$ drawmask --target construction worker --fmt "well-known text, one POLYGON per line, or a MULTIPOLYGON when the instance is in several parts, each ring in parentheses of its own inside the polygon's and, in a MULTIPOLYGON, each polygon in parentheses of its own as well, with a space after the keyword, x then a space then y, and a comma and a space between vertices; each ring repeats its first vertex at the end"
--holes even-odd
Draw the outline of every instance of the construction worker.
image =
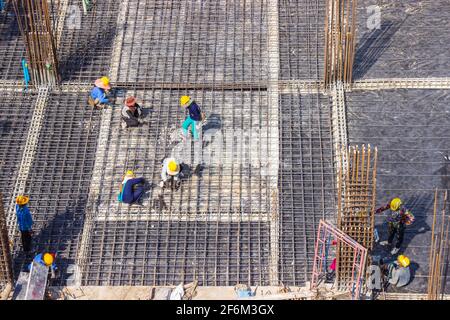
POLYGON ((396 261, 392 262, 393 263, 388 264, 387 269, 388 274, 387 279, 389 283, 397 287, 401 287, 405 286, 410 282, 411 274, 409 266, 410 266, 410 261, 408 257, 404 255, 399 255, 396 261))
MULTIPOLYGON (((53 279, 56 275, 55 273, 58 269, 55 263, 56 253, 43 252, 45 253, 41 253, 37 254, 33 260, 33 261, 44 266, 49 267, 52 273, 52 274, 53 279)), ((31 262, 28 266, 28 271, 32 270, 31 269, 32 264, 31 262)))
POLYGON ((183 133, 183 139, 187 138, 189 126, 190 128, 191 126, 194 139, 194 141, 199 141, 199 136, 198 131, 200 124, 200 122, 205 120, 205 115, 195 101, 188 96, 182 96, 180 99, 180 105, 188 110, 189 114, 185 121, 184 121, 182 125, 183 133))
POLYGON ((390 209, 390 213, 387 215, 386 219, 388 223, 388 240, 379 243, 384 246, 388 245, 391 246, 394 239, 395 235, 397 235, 397 241, 395 247, 392 249, 391 254, 394 255, 398 253, 402 244, 404 237, 405 227, 412 224, 415 219, 413 215, 410 211, 403 207, 403 204, 400 198, 394 198, 386 205, 377 209, 375 213, 380 213, 390 209))
POLYGON ((111 89, 109 77, 103 77, 98 79, 94 82, 94 87, 91 91, 88 102, 90 106, 95 107, 101 109, 111 102, 107 95, 111 89))
POLYGON ((132 204, 140 201, 142 196, 145 192, 146 188, 145 187, 145 179, 141 177, 142 178, 137 178, 132 170, 128 170, 124 176, 121 186, 120 191, 118 198, 118 201, 123 203, 132 204))
POLYGON ((29 197, 24 195, 19 195, 16 199, 16 208, 15 206, 16 211, 17 221, 19 230, 21 233, 21 238, 23 250, 27 253, 31 251, 32 231, 33 220, 29 209, 27 205, 29 201, 29 197))
POLYGON ((161 177, 162 181, 160 183, 160 187, 163 188, 167 187, 170 182, 172 185, 172 189, 177 189, 179 188, 181 183, 181 179, 183 176, 181 165, 177 162, 175 158, 165 158, 162 165, 161 177), (172 184, 175 183, 175 186, 172 184))
POLYGON ((142 115, 142 109, 136 102, 136 98, 132 96, 125 98, 124 106, 121 113, 122 114, 123 126, 126 128, 134 127, 138 127, 142 122, 143 124, 142 115))

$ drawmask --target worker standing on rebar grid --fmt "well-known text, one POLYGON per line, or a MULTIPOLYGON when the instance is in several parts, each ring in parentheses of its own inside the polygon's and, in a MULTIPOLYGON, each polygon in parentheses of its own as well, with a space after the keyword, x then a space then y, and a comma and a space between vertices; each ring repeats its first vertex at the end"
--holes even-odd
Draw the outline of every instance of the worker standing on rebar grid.
POLYGON ((19 195, 16 199, 16 213, 19 231, 21 232, 21 238, 23 250, 27 253, 31 251, 32 234, 32 230, 33 220, 29 209, 27 205, 29 201, 29 196, 19 195))
POLYGON ((191 126, 194 139, 194 141, 199 141, 199 135, 198 131, 200 130, 201 126, 201 121, 206 121, 206 116, 201 110, 197 103, 189 96, 182 96, 180 99, 180 103, 181 107, 188 109, 189 114, 185 121, 182 123, 183 137, 184 141, 187 137, 189 128, 191 126))
POLYGON ((394 198, 386 205, 377 209, 375 213, 380 213, 390 209, 390 213, 387 215, 386 219, 388 223, 388 240, 380 242, 380 245, 386 246, 387 245, 391 246, 395 236, 397 235, 397 241, 395 247, 392 249, 391 254, 394 255, 398 253, 403 242, 405 229, 407 225, 411 225, 414 221, 415 218, 411 212, 403 206, 403 204, 400 198, 394 198))
POLYGON ((94 88, 91 91, 88 101, 89 105, 96 108, 101 109, 103 109, 107 104, 111 103, 111 102, 107 95, 108 95, 111 89, 110 82, 108 77, 104 77, 97 79, 94 84, 94 88))
POLYGON ((137 178, 133 171, 128 170, 124 176, 121 186, 120 191, 117 201, 129 204, 138 203, 141 201, 142 197, 146 190, 145 183, 145 179, 141 177, 142 178, 137 178))
POLYGON ((121 113, 122 115, 122 121, 123 119, 122 125, 124 128, 128 128, 137 127, 141 124, 143 123, 143 118, 142 120, 143 114, 142 109, 138 103, 137 105, 136 98, 132 96, 125 98, 124 108, 123 106, 121 113))
POLYGON ((161 177, 162 181, 160 183, 160 188, 165 188, 170 185, 172 190, 178 190, 181 184, 181 179, 183 176, 182 170, 180 165, 175 158, 165 158, 162 165, 161 177))

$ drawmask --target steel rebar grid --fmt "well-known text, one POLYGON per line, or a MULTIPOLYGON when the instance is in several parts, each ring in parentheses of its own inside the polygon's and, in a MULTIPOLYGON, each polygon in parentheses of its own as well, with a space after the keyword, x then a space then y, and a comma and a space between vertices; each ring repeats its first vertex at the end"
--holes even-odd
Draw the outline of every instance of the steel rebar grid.
MULTIPOLYGON (((375 211, 377 160, 377 147, 372 151, 371 147, 363 145, 360 149, 358 146, 351 146, 342 151, 342 161, 339 168, 338 177, 338 217, 337 226, 341 230, 370 251, 373 246, 374 218, 375 211)), ((338 246, 337 251, 337 259, 336 280, 339 287, 347 287, 354 279, 354 252, 338 246)))
POLYGON ((13 2, 19 28, 26 47, 27 58, 27 62, 30 68, 31 74, 31 84, 37 86, 47 84, 49 85, 59 83, 58 67, 58 63, 50 13, 48 1, 16 0, 13 2))

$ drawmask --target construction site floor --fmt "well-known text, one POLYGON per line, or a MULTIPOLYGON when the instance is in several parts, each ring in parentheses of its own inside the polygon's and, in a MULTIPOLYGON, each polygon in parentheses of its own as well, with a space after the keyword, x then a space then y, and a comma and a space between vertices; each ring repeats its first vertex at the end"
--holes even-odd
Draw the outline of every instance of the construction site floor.
MULTIPOLYGON (((21 65, 25 52, 10 3, 0 17, 0 187, 13 239, 15 277, 32 257, 23 255, 15 220, 14 199, 20 192, 30 195, 30 207, 34 221, 34 253, 46 250, 57 251, 60 274, 54 286, 136 286, 136 294, 126 291, 111 294, 103 287, 93 295, 98 298, 139 298, 151 286, 166 286, 198 280, 200 286, 231 287, 241 282, 254 286, 303 286, 311 278, 314 243, 320 218, 336 222, 336 150, 333 121, 334 101, 330 92, 321 88, 323 73, 325 0, 198 1, 134 0, 97 0, 90 12, 83 14, 79 0, 61 0, 56 34, 62 81, 61 86, 23 89, 21 65), (177 102, 185 93, 193 97, 209 117, 201 132, 201 142, 181 141, 181 125, 186 115, 177 102), (127 206, 116 201, 122 177, 128 169, 152 183, 141 206, 127 206), (158 188, 162 159, 176 155, 190 172, 178 192, 158 188), (115 106, 103 110, 92 110, 86 100, 95 79, 107 74, 118 93, 115 106), (133 130, 122 129, 120 110, 127 95, 134 95, 146 112, 146 124, 133 130)), ((407 230, 402 251, 411 258, 415 278, 404 292, 425 293, 427 284, 430 231, 434 188, 449 189, 449 77, 448 32, 450 5, 449 1, 386 1, 365 0, 358 2, 358 40, 355 67, 356 88, 344 90, 349 144, 370 144, 379 148, 377 205, 385 205, 390 197, 400 196, 417 217, 417 223, 407 230), (379 4, 382 14, 381 29, 367 29, 367 7, 379 4), (437 89, 436 81, 447 88, 437 89)), ((382 239, 387 233, 382 216, 375 221, 382 239)), ((388 254, 377 247, 375 253, 388 254)))

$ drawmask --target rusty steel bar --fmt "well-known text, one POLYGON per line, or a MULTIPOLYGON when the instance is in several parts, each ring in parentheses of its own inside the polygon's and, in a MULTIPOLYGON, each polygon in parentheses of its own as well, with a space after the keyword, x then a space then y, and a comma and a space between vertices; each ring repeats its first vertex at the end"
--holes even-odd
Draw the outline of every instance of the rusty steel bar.
POLYGON ((0 292, 10 284, 14 284, 13 283, 12 258, 11 257, 10 245, 6 221, 6 217, 3 204, 3 196, 0 192, 0 253, 0 292))

